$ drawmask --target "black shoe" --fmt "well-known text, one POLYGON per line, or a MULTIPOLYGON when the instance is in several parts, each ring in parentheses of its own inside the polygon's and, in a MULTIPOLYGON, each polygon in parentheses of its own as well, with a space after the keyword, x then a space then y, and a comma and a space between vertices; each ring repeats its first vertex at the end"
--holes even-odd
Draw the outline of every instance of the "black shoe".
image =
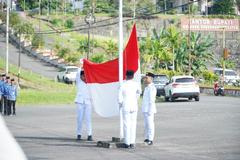
POLYGON ((93 139, 91 135, 89 137, 88 135, 87 141, 93 141, 93 139))
POLYGON ((14 116, 16 116, 16 113, 13 113, 14 116))
POLYGON ((130 144, 130 148, 133 149, 135 148, 135 145, 134 144, 130 144))
POLYGON ((77 135, 77 139, 75 140, 81 140, 81 135, 77 135))
POLYGON ((148 143, 150 141, 147 139, 145 139, 144 142, 148 143))
POLYGON ((150 141, 146 143, 149 145, 153 145, 153 141, 150 141))
POLYGON ((128 148, 129 150, 130 146, 131 145, 124 144, 124 148, 128 148))

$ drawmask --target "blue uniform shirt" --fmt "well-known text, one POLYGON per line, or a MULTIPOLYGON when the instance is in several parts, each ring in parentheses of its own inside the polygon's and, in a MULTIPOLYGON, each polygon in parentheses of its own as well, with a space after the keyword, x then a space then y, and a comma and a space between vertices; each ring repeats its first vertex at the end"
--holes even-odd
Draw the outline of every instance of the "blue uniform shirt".
POLYGON ((4 83, 1 79, 0 82, 0 96, 4 95, 3 94, 3 87, 4 83))
POLYGON ((4 83, 3 88, 3 95, 4 97, 8 97, 8 96, 9 90, 8 92, 10 84, 8 83, 4 83))
POLYGON ((17 95, 17 89, 16 85, 9 85, 8 88, 8 94, 7 99, 9 100, 16 101, 17 95))

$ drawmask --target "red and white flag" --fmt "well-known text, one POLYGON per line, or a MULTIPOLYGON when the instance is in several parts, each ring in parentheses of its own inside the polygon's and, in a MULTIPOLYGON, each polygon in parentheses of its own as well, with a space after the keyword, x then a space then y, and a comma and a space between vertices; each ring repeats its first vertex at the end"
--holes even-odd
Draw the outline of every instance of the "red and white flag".
MULTIPOLYGON (((92 100, 92 103, 96 113, 103 117, 109 117, 119 115, 118 93, 120 85, 119 82, 119 62, 118 58, 104 63, 99 64, 91 62, 85 59, 84 60, 83 66, 87 83, 92 100)), ((127 70, 133 70, 135 73, 135 77, 139 77, 135 72, 140 73, 139 58, 139 52, 137 40, 136 26, 134 25, 128 42, 125 49, 123 53, 123 79, 125 80, 126 77, 125 74, 127 70)))

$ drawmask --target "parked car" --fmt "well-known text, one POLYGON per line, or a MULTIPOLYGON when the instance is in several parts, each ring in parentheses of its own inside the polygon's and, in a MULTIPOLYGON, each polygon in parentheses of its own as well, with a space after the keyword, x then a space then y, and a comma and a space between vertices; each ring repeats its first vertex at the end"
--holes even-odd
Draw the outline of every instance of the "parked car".
POLYGON ((169 82, 169 80, 167 76, 168 75, 160 74, 159 75, 155 75, 153 79, 153 82, 157 90, 157 95, 158 97, 163 96, 165 96, 165 92, 164 87, 165 87, 167 82, 169 82))
POLYGON ((67 66, 65 67, 60 70, 58 75, 57 76, 57 80, 60 82, 64 82, 70 84, 68 83, 72 83, 76 81, 76 76, 78 69, 78 67, 74 66, 67 66))
MULTIPOLYGON (((236 72, 236 71, 229 69, 225 69, 224 83, 225 82, 230 84, 235 83, 236 83, 236 81, 240 80, 239 74, 238 76, 236 72)), ((218 76, 222 76, 223 74, 223 69, 221 68, 215 68, 214 71, 214 73, 218 75, 218 76)))
POLYGON ((164 87, 165 93, 165 101, 174 101, 178 98, 187 98, 190 100, 195 99, 195 101, 199 101, 200 89, 194 77, 190 76, 173 76, 168 84, 164 87))

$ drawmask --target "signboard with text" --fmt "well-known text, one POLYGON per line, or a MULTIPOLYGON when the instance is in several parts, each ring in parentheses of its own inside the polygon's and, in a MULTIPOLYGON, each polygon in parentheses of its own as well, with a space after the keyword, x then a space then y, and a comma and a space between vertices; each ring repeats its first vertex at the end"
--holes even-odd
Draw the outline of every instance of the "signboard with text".
POLYGON ((181 26, 182 30, 188 30, 190 29, 192 31, 223 31, 224 28, 225 30, 226 31, 240 31, 239 22, 239 20, 237 19, 217 19, 199 18, 190 18, 190 22, 188 18, 182 18, 181 21, 181 26))

